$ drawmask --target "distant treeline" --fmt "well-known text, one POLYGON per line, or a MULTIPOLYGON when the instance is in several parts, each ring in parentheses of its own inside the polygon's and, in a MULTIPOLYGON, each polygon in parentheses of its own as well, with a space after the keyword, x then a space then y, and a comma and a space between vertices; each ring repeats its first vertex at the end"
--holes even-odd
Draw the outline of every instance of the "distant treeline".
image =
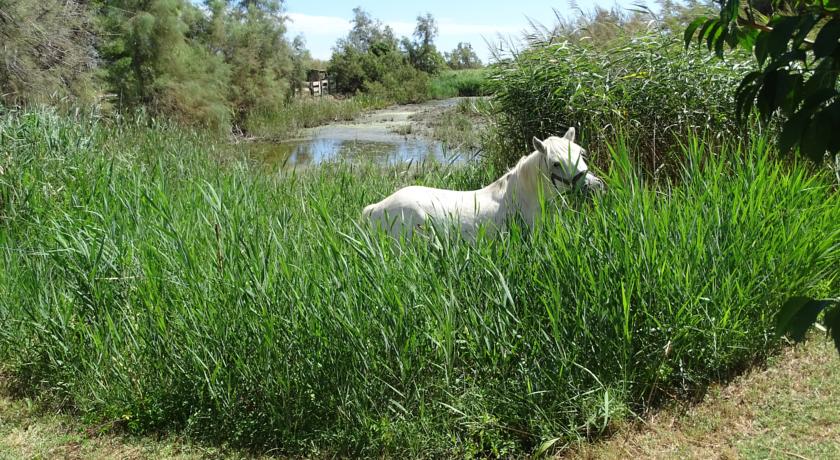
MULTIPOLYGON (((302 37, 289 38, 283 0, 204 0, 201 4, 183 0, 0 0, 0 105, 19 106, 44 103, 71 107, 95 105, 105 111, 143 111, 154 116, 163 116, 189 125, 221 130, 248 125, 249 118, 281 109, 301 86, 308 68, 325 66, 313 60, 302 37)), ((438 27, 430 14, 419 17, 414 41, 404 37, 398 41, 392 31, 356 7, 350 36, 337 42, 329 67, 341 92, 371 91, 395 101, 428 97, 429 75, 445 68, 473 68, 481 65, 470 45, 461 44, 445 57, 433 46, 438 27)))

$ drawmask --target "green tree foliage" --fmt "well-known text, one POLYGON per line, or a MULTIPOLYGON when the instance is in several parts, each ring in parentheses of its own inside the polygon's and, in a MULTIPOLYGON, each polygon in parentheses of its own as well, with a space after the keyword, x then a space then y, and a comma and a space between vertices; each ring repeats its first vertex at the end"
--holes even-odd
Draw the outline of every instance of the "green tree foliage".
POLYGON ((346 38, 340 39, 336 45, 328 69, 338 91, 345 93, 354 93, 362 90, 367 82, 381 82, 386 74, 405 64, 404 59, 398 48, 398 43, 390 27, 384 25, 378 20, 372 19, 368 13, 358 7, 353 10, 354 16, 351 30, 346 38))
MULTIPOLYGON (((760 1, 719 0, 720 11, 717 16, 698 18, 687 26, 684 35, 686 47, 694 40, 723 57, 725 47, 742 47, 754 53, 759 68, 744 77, 737 89, 736 112, 742 121, 756 111, 764 124, 778 117, 782 123, 778 141, 782 151, 790 151, 798 147, 799 153, 816 162, 821 162, 828 157, 840 158, 840 137, 835 133, 840 124, 840 0, 798 0, 760 1)), ((804 337, 804 331, 824 311, 828 331, 840 352, 840 300, 821 300, 805 297, 795 297, 788 301, 778 323, 779 333, 790 332, 797 339, 804 337)))
POLYGON ((316 67, 309 51, 306 47, 305 39, 302 35, 298 35, 293 40, 291 44, 292 57, 292 69, 290 79, 291 89, 295 92, 300 92, 304 90, 303 83, 307 76, 307 70, 312 67, 316 67))
POLYGON ((445 54, 445 60, 448 66, 453 70, 474 69, 482 67, 482 63, 475 52, 471 44, 467 42, 461 42, 450 52, 445 54))
MULTIPOLYGON (((382 43, 396 42, 393 31, 389 26, 383 25, 381 21, 377 19, 371 18, 369 14, 360 7, 357 7, 352 10, 354 16, 352 22, 353 26, 346 39, 346 44, 361 52, 368 52, 375 44, 382 43)), ((343 41, 339 41, 340 46, 343 41)))
POLYGON ((229 123, 229 110, 224 96, 229 78, 230 70, 219 57, 188 37, 189 28, 184 19, 188 17, 185 12, 195 12, 195 7, 181 0, 106 0, 100 5, 101 13, 100 19, 103 41, 100 47, 100 54, 104 63, 105 78, 110 88, 116 95, 118 106, 124 109, 144 107, 153 113, 170 116, 182 122, 220 129, 229 123))
POLYGON ((294 49, 287 39, 282 1, 276 0, 209 0, 205 2, 206 11, 185 0, 102 0, 96 4, 99 11, 100 55, 102 59, 104 79, 109 90, 114 93, 118 107, 124 109, 144 108, 153 114, 171 117, 183 122, 225 130, 231 123, 243 127, 249 116, 255 113, 279 109, 286 101, 293 82, 300 80, 304 65, 301 61, 307 58, 303 42, 298 42, 294 49))
POLYGON ((336 45, 328 67, 328 71, 338 91, 344 93, 355 93, 359 91, 365 91, 381 97, 399 102, 416 102, 427 97, 428 89, 428 75, 423 71, 412 66, 409 56, 402 52, 391 28, 383 25, 381 21, 371 18, 369 14, 360 8, 355 8, 352 28, 347 37, 339 40, 336 45))
POLYGON ((227 34, 228 40, 224 49, 225 60, 232 70, 232 76, 230 84, 230 99, 237 121, 244 121, 249 114, 255 111, 271 110, 282 105, 289 94, 291 77, 293 72, 293 63, 291 46, 285 37, 285 19, 282 13, 282 3, 277 0, 241 0, 227 17, 227 34))
POLYGON ((408 56, 409 61, 413 67, 421 71, 434 74, 444 67, 444 59, 438 51, 433 41, 439 33, 439 29, 434 17, 429 13, 417 16, 417 24, 413 34, 415 41, 411 41, 407 38, 402 38, 402 45, 408 56))
POLYGON ((777 115, 784 121, 779 140, 781 148, 786 151, 798 146, 801 153, 820 163, 827 154, 840 154, 840 138, 825 130, 826 126, 840 126, 840 23, 840 0, 796 0, 789 2, 746 2, 743 7, 737 0, 720 0, 720 16, 699 18, 688 26, 685 32, 686 47, 695 38, 722 58, 724 47, 743 47, 754 53, 760 68, 746 76, 738 88, 736 111, 741 118, 750 115, 755 107, 765 123, 777 115))
POLYGON ((93 46, 93 36, 90 32, 92 17, 84 2, 59 0, 0 0, 0 103, 15 105, 38 102, 46 102, 55 97, 67 96, 85 101, 91 100, 95 94, 92 79, 95 62, 95 52, 93 46))

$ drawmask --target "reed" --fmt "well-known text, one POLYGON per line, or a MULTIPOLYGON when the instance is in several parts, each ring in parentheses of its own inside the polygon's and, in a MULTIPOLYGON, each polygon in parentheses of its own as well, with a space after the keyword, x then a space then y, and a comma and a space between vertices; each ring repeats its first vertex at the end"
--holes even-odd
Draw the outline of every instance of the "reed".
POLYGON ((780 303, 790 295, 838 289, 840 198, 827 175, 798 164, 779 164, 763 139, 709 150, 698 137, 685 139, 681 181, 669 186, 647 184, 622 144, 611 145, 613 167, 604 175, 609 192, 591 202, 559 201, 546 206, 548 221, 531 235, 514 226, 497 240, 469 244, 432 236, 399 246, 358 226, 361 207, 408 183, 471 189, 489 181, 497 173, 479 164, 453 169, 423 164, 411 175, 397 168, 334 164, 301 172, 271 174, 209 138, 166 125, 63 117, 42 110, 5 113, 0 122, 0 367, 18 390, 75 411, 91 423, 119 426, 136 432, 175 431, 205 440, 293 455, 513 456, 563 444, 562 440, 600 433, 616 420, 654 405, 660 395, 690 392, 772 351, 779 345, 771 330, 780 303))

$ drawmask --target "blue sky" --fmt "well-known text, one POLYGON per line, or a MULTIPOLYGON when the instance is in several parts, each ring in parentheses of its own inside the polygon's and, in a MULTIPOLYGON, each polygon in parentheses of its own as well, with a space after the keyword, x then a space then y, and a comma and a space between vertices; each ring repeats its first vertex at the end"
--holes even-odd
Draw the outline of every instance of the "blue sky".
MULTIPOLYGON (((351 1, 325 0, 287 0, 285 4, 290 21, 288 25, 290 36, 303 34, 314 57, 320 59, 329 59, 332 47, 338 38, 345 36, 350 27, 353 7, 360 6, 374 17, 392 26, 398 36, 409 36, 414 28, 418 14, 431 13, 438 21, 440 34, 436 41, 439 51, 450 51, 461 41, 471 42, 482 60, 487 61, 489 50, 484 39, 497 43, 498 36, 518 38, 528 26, 528 18, 550 26, 554 19, 554 10, 572 10, 568 0, 554 1, 541 0, 531 1, 490 0, 479 2, 472 2, 453 0, 432 0, 409 2, 394 0, 359 0, 351 1)), ((595 0, 580 0, 574 3, 581 9, 588 10, 598 5, 608 8, 616 5, 629 7, 638 2, 634 0, 601 1, 595 0)))

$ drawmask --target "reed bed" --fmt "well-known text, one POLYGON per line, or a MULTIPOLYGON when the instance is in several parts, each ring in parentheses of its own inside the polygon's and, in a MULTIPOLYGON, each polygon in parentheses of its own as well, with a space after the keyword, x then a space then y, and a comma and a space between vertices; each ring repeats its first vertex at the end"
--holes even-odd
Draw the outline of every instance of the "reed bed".
POLYGON ((467 244, 432 234, 401 245, 360 225, 360 208, 409 182, 453 188, 477 188, 497 174, 484 166, 400 168, 331 164, 303 172, 270 173, 212 139, 165 125, 65 117, 46 111, 7 112, 0 119, 0 370, 16 389, 79 414, 92 424, 141 432, 173 431, 204 440, 289 455, 515 456, 560 448, 568 439, 599 434, 618 420, 651 407, 664 395, 688 394, 770 353, 780 342, 770 331, 781 302, 790 295, 838 290, 840 198, 828 174, 773 160, 772 148, 760 139, 710 149, 696 136, 685 140, 681 182, 654 186, 634 167, 621 143, 611 147, 613 165, 605 178, 609 192, 587 203, 571 196, 545 205, 546 223, 531 234, 514 225, 498 239, 467 244))

